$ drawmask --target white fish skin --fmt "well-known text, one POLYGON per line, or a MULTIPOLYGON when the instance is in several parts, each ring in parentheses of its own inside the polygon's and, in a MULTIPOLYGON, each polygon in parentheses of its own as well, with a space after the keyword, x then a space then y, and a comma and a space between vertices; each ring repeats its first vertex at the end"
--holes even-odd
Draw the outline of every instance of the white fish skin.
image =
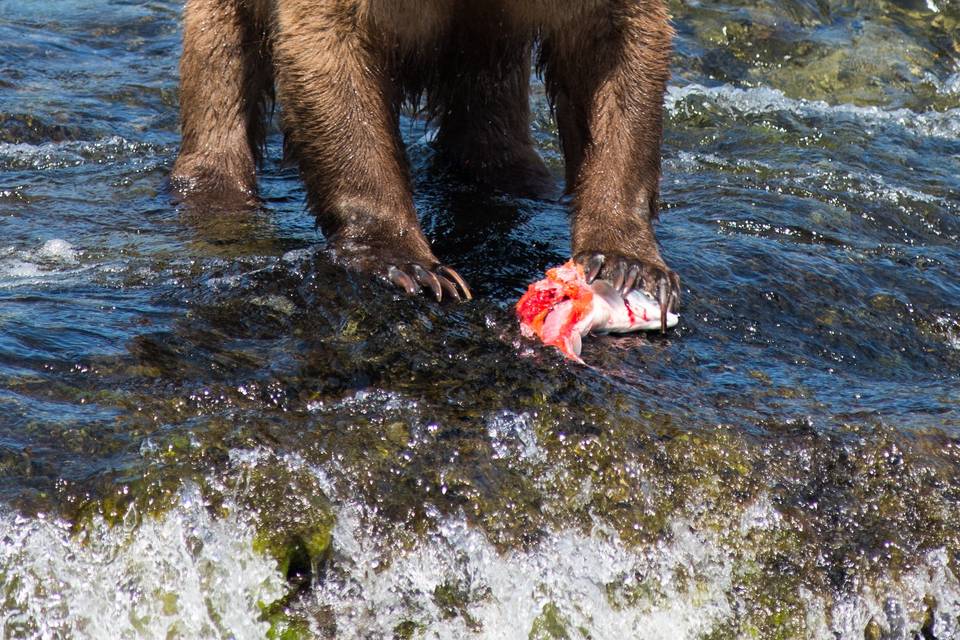
MULTIPOLYGON (((610 284, 602 280, 596 280, 591 286, 594 293, 594 298, 589 331, 597 334, 610 333, 627 333, 637 331, 659 330, 661 326, 661 309, 659 303, 647 293, 634 288, 625 298, 610 284)), ((668 312, 666 327, 671 328, 676 326, 679 320, 678 315, 668 312)))

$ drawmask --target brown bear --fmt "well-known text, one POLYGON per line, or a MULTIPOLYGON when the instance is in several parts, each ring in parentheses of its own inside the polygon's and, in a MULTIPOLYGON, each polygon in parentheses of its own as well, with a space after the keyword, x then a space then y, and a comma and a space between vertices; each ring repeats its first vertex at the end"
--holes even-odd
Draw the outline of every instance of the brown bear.
POLYGON ((556 117, 566 163, 566 187, 572 207, 572 253, 591 279, 603 277, 625 292, 637 286, 655 295, 666 308, 679 302, 679 280, 660 256, 652 225, 657 214, 663 103, 673 34, 664 0, 187 0, 181 74, 182 143, 171 181, 185 196, 255 202, 255 170, 264 140, 266 108, 276 92, 287 148, 299 164, 311 207, 334 253, 348 266, 385 277, 413 294, 422 289, 438 298, 470 298, 470 290, 455 270, 438 262, 418 223, 399 125, 399 110, 406 100, 425 105, 438 125, 435 142, 439 158, 478 180, 514 193, 533 196, 550 191, 553 182, 532 144, 528 95, 532 53, 535 49, 556 117))

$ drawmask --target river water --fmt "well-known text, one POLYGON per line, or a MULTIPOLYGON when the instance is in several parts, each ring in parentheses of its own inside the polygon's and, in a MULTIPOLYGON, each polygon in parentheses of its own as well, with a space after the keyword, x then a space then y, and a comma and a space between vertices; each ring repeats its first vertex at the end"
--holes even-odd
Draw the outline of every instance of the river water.
MULTIPOLYGON (((0 623, 3 638, 705 638, 960 639, 960 6, 955 0, 815 0, 671 3, 678 35, 664 146, 663 214, 657 230, 666 258, 684 280, 681 322, 670 334, 587 340, 582 367, 521 338, 510 307, 525 285, 568 254, 564 206, 479 193, 430 170, 429 126, 414 115, 403 118, 422 220, 438 252, 473 284, 479 299, 456 307, 406 297, 329 264, 295 172, 280 163, 280 135, 273 132, 261 178, 265 207, 253 213, 183 211, 171 201, 164 184, 178 146, 176 85, 181 4, 165 0, 0 1, 0 623)), ((562 171, 554 127, 538 87, 534 125, 540 150, 558 176, 562 171)))

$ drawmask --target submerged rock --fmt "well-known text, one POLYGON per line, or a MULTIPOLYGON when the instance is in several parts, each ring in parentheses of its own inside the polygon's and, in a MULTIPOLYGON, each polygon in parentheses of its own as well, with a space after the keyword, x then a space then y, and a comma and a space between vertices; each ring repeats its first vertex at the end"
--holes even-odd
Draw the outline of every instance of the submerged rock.
POLYGON ((854 3, 832 0, 825 2, 688 3, 676 1, 670 4, 680 33, 678 70, 681 77, 689 78, 706 76, 715 81, 778 88, 791 97, 822 100, 832 104, 884 105, 898 107, 947 109, 960 106, 960 96, 942 90, 957 71, 956 60, 960 45, 960 9, 955 2, 896 2, 854 3))

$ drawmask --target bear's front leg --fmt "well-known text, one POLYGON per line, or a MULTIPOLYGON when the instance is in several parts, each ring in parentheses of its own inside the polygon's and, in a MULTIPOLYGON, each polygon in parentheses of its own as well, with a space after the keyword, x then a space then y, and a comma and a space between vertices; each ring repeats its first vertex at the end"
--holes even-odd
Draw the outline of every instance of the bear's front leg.
POLYGON ((574 259, 585 267, 589 281, 601 276, 625 293, 640 287, 658 299, 663 309, 674 309, 679 302, 679 278, 668 268, 660 253, 651 222, 656 216, 660 174, 663 98, 668 77, 672 31, 664 4, 659 0, 632 1, 624 0, 607 3, 559 29, 545 39, 543 53, 548 85, 554 100, 567 166, 567 189, 573 194, 572 247, 574 259))
POLYGON ((440 265, 420 227, 415 212, 406 161, 398 127, 398 90, 389 70, 391 49, 387 39, 351 1, 283 0, 277 3, 274 48, 275 72, 287 143, 298 163, 308 191, 308 201, 336 257, 346 266, 382 276, 411 293, 430 291, 437 299, 470 297, 469 287, 453 269, 440 265))

